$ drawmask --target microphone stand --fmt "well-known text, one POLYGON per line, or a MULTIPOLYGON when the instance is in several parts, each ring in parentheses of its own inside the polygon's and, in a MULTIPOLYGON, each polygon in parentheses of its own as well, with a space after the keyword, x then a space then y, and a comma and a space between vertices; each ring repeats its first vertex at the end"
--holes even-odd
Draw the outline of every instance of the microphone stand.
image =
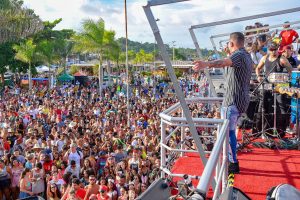
MULTIPOLYGON (((265 131, 264 125, 265 121, 264 117, 265 117, 264 99, 264 84, 267 80, 267 79, 272 72, 273 72, 276 67, 276 64, 265 76, 264 78, 256 87, 252 92, 251 95, 255 95, 257 91, 260 87, 262 84, 262 111, 261 109, 262 117, 262 127, 261 131, 263 135, 265 131)), ((276 101, 275 102, 276 104, 276 101)))

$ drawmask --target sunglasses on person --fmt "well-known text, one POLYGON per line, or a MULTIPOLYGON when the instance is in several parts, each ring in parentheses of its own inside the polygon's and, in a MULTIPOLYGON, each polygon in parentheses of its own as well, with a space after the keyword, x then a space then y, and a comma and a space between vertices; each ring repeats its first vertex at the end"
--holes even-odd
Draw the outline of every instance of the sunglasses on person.
POLYGON ((91 181, 95 181, 97 179, 92 178, 88 179, 91 181))

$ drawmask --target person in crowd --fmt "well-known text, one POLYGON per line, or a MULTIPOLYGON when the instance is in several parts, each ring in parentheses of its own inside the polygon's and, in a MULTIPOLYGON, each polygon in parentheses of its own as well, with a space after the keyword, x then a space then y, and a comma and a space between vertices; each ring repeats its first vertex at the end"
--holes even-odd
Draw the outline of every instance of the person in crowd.
POLYGON ((101 187, 97 184, 96 183, 96 179, 95 175, 90 175, 89 178, 89 183, 86 187, 85 185, 86 194, 84 200, 88 200, 90 197, 90 196, 94 194, 95 195, 97 195, 100 188, 101 187))
POLYGON ((80 177, 80 165, 77 164, 75 160, 71 160, 70 163, 70 165, 66 168, 64 173, 66 174, 66 173, 70 172, 70 173, 78 178, 80 177))
POLYGON ((236 130, 237 121, 241 113, 245 112, 249 104, 250 99, 249 95, 250 83, 252 68, 252 62, 251 55, 245 50, 244 46, 245 38, 243 34, 239 32, 235 32, 230 34, 230 39, 228 45, 230 52, 231 56, 222 60, 218 60, 209 62, 201 61, 194 61, 195 65, 193 68, 194 71, 198 71, 207 67, 226 67, 225 72, 227 90, 223 104, 221 113, 223 117, 229 119, 229 133, 231 152, 229 168, 229 173, 239 173, 239 164, 237 159, 236 148, 237 147, 236 130))
POLYGON ((78 198, 76 199, 83 200, 85 198, 86 192, 83 188, 80 187, 81 183, 79 179, 77 178, 73 178, 72 181, 72 186, 70 187, 69 188, 65 193, 61 199, 64 200, 68 200, 68 199, 73 197, 74 198, 78 198))
POLYGON ((19 196, 20 190, 19 185, 22 173, 24 169, 22 164, 16 159, 14 158, 12 161, 12 165, 11 169, 12 177, 11 176, 12 181, 11 185, 12 197, 13 199, 17 199, 19 196))
POLYGON ((5 165, 5 161, 4 160, 0 160, 0 197, 2 200, 4 196, 6 199, 10 199, 10 187, 12 180, 11 181, 12 176, 12 172, 10 167, 5 165))
POLYGON ((19 197, 20 199, 29 197, 34 195, 34 193, 32 191, 32 183, 31 179, 32 173, 27 167, 22 173, 20 183, 20 193, 19 197))
POLYGON ((47 189, 47 199, 52 200, 60 200, 62 196, 59 188, 58 185, 57 185, 54 183, 48 182, 47 189))
POLYGON ((293 69, 297 68, 298 64, 297 66, 297 62, 296 59, 292 56, 293 54, 292 46, 291 45, 287 45, 283 47, 282 51, 283 51, 282 55, 287 59, 293 69))
POLYGON ((279 35, 280 39, 281 39, 281 41, 279 49, 279 53, 282 53, 283 47, 288 46, 286 45, 290 45, 296 41, 299 37, 298 33, 294 30, 290 28, 289 20, 288 22, 287 20, 283 26, 284 30, 281 31, 279 35))

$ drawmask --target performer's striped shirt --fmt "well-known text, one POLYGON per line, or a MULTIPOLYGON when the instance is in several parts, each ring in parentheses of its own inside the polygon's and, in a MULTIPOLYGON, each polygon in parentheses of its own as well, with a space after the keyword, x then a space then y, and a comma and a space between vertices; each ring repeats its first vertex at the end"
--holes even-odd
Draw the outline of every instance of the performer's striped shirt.
POLYGON ((252 60, 250 55, 244 48, 240 48, 240 49, 236 51, 232 54, 230 58, 232 61, 232 66, 225 68, 226 92, 225 97, 223 102, 223 106, 227 107, 231 105, 237 106, 238 110, 242 113, 246 111, 248 107, 250 99, 249 95, 250 81, 252 70, 252 60))

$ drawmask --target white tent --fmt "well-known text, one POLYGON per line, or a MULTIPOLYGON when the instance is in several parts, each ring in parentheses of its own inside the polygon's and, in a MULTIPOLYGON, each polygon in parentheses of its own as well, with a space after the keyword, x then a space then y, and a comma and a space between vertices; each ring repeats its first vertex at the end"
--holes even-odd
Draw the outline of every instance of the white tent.
POLYGON ((45 66, 39 66, 37 67, 36 68, 37 72, 40 73, 49 72, 49 67, 45 66))

